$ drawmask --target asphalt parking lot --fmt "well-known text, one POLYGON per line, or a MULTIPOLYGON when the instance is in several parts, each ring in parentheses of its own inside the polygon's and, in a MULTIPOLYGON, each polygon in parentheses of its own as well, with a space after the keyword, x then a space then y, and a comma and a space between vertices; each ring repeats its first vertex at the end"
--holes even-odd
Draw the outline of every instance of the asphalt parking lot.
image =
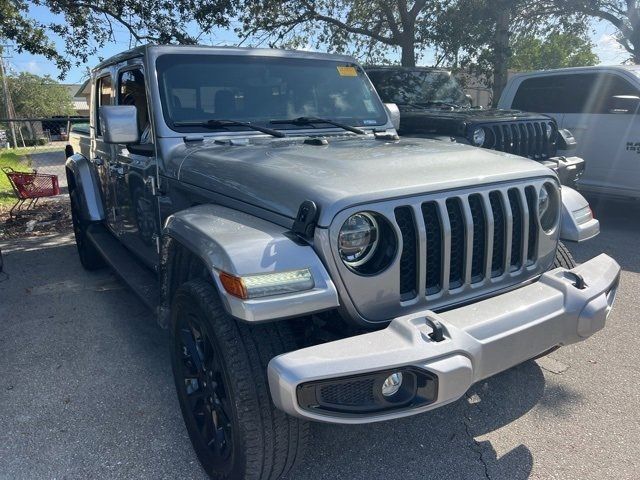
MULTIPOLYGON (((159 329, 143 304, 106 270, 91 274, 81 269, 70 234, 0 242, 5 258, 5 274, 0 274, 0 479, 119 478, 204 478, 184 428, 174 391, 170 365, 167 333, 159 329)), ((605 331, 580 344, 566 347, 541 360, 531 361, 474 386, 465 399, 422 416, 384 423, 351 427, 313 424, 311 445, 306 461, 290 478, 295 479, 525 479, 637 479, 640 474, 640 274, 640 205, 611 202, 594 204, 602 225, 601 236, 584 244, 570 246, 578 262, 602 252, 612 255, 624 269, 616 307, 605 331)))

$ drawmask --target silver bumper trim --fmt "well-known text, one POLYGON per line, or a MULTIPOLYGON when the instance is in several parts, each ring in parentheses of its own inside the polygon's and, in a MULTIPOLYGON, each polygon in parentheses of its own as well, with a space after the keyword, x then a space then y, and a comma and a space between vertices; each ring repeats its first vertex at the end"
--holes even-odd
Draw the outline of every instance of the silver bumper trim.
POLYGON ((439 314, 427 311, 396 318, 383 330, 306 348, 281 355, 271 360, 268 367, 270 389, 276 406, 291 415, 319 421, 338 423, 366 423, 412 415, 444 405, 461 397, 473 383, 517 365, 557 345, 565 345, 584 340, 604 327, 614 299, 621 267, 612 259, 603 254, 569 271, 561 268, 544 273, 537 282, 492 298, 439 314), (438 394, 435 402, 418 408, 357 416, 334 415, 302 409, 297 402, 297 387, 302 383, 396 368, 413 365, 438 375, 438 394), (425 322, 425 316, 437 319, 444 326, 445 341, 435 342, 428 336, 430 329, 425 322), (582 290, 575 287, 575 274, 581 275, 587 286, 582 290))

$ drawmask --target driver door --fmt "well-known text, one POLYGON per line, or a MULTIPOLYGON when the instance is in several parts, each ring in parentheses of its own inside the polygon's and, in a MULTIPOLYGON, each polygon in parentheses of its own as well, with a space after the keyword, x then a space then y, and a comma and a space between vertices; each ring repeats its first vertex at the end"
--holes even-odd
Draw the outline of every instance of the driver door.
POLYGON ((106 70, 97 77, 94 89, 93 127, 94 131, 91 160, 99 178, 100 187, 105 213, 107 225, 115 235, 120 234, 120 228, 115 197, 114 183, 115 177, 114 146, 103 141, 99 112, 101 106, 114 105, 113 79, 110 71, 106 70))

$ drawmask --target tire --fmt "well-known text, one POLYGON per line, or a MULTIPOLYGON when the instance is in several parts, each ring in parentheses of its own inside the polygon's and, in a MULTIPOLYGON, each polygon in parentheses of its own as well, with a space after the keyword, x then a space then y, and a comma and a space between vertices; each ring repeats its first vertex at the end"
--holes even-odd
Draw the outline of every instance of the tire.
POLYGON ((308 436, 308 423, 289 416, 275 408, 270 396, 266 372, 269 360, 279 354, 296 348, 293 335, 284 323, 251 326, 239 323, 227 314, 214 287, 203 280, 193 280, 182 285, 176 293, 171 307, 172 337, 172 364, 178 398, 187 430, 200 463, 211 478, 218 480, 275 480, 286 474, 303 456, 308 436))
POLYGON ((576 267, 576 264, 570 252, 562 242, 559 242, 557 248, 555 260, 552 268, 557 268, 562 267, 568 269, 572 269, 576 267))
POLYGON ((105 262, 99 252, 92 243, 88 241, 86 234, 87 229, 91 223, 82 220, 80 213, 78 195, 77 191, 73 190, 70 193, 71 215, 75 239, 80 261, 84 269, 91 271, 99 269, 105 266, 105 262))

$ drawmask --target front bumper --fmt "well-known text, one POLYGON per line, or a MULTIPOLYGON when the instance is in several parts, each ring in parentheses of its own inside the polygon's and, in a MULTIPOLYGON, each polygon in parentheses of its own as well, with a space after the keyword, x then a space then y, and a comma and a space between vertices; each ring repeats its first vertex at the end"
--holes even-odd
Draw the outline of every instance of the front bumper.
POLYGON ((583 340, 603 328, 614 301, 621 268, 613 259, 603 254, 569 271, 559 268, 543 274, 537 282, 492 298, 439 314, 429 311, 396 318, 383 330, 310 347, 277 356, 269 362, 268 375, 272 397, 277 407, 289 414, 307 419, 336 423, 365 423, 402 417, 433 409, 459 399, 476 382, 512 367, 558 345, 566 345, 583 340), (386 372, 400 368, 410 368, 428 373, 437 383, 432 402, 414 408, 410 406, 373 413, 351 413, 324 411, 301 406, 298 399, 301 385, 323 380, 337 379, 379 371, 386 372), (439 321, 443 326, 444 340, 437 342, 430 337, 425 317, 439 321), (584 289, 576 286, 577 275, 584 279, 584 289))

